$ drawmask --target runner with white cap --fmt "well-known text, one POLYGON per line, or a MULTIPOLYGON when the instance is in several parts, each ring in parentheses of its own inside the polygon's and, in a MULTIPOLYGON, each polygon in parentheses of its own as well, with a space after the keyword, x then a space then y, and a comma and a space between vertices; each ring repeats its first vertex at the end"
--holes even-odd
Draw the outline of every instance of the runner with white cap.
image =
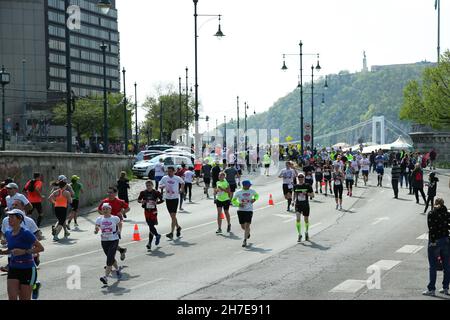
POLYGON ((242 247, 247 247, 247 241, 250 237, 250 226, 252 221, 253 213, 253 203, 259 199, 259 195, 255 190, 251 189, 252 184, 250 180, 246 180, 242 182, 243 188, 235 193, 233 197, 232 202, 234 206, 238 207, 237 213, 241 227, 244 231, 244 238, 243 242, 242 247))

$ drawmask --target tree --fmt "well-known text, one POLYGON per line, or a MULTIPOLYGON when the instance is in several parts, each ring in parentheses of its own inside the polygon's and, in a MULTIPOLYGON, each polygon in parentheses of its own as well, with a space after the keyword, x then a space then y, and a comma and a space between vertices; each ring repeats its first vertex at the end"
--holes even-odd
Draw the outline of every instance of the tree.
MULTIPOLYGON (((165 92, 161 89, 156 97, 147 97, 143 105, 147 109, 147 113, 145 121, 141 126, 142 138, 146 137, 147 131, 151 127, 151 135, 150 140, 157 139, 159 140, 160 134, 160 108, 162 103, 162 113, 163 119, 162 123, 163 127, 163 140, 167 142, 172 140, 171 139, 172 132, 179 128, 180 116, 180 104, 179 93, 174 92, 171 87, 167 87, 165 92)), ((194 121, 194 103, 190 96, 188 99, 188 110, 186 110, 186 96, 183 94, 182 99, 181 117, 182 121, 182 129, 184 129, 186 125, 186 113, 188 113, 188 122, 190 126, 194 121)))
POLYGON ((441 61, 437 66, 425 69, 423 73, 421 85, 418 81, 410 81, 404 89, 404 98, 403 105, 400 111, 400 118, 410 120, 420 124, 430 126, 435 129, 450 128, 450 51, 447 50, 442 56, 441 61))
MULTIPOLYGON (((91 138, 96 134, 103 137, 103 96, 91 96, 86 98, 76 99, 75 110, 72 116, 72 126, 77 132, 77 136, 78 140, 91 138)), ((123 139, 124 129, 123 95, 119 93, 108 94, 108 135, 110 141, 123 139)), ((53 108, 53 121, 58 125, 67 125, 67 108, 65 103, 62 103, 53 108)), ((128 128, 131 132, 131 120, 134 112, 128 111, 128 128)))

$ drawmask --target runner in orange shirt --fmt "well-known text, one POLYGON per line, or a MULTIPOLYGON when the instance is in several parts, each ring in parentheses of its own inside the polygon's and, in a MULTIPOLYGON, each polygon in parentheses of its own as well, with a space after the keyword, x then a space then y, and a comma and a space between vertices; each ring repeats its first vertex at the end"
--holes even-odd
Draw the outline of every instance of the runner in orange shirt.
POLYGON ((42 177, 40 173, 33 173, 33 179, 28 181, 24 187, 24 191, 25 195, 30 202, 32 204, 33 208, 27 212, 27 216, 31 217, 34 210, 37 210, 38 216, 36 222, 37 226, 40 227, 43 218, 42 199, 43 199, 42 190, 43 183, 42 182, 42 177))

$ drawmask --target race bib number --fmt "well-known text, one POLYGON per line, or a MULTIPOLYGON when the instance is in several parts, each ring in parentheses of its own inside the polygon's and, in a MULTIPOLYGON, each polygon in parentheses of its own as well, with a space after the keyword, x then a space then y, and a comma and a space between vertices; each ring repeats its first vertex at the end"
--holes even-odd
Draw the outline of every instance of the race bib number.
POLYGON ((341 181, 337 179, 335 181, 335 185, 341 185, 341 181))
POLYGON ((146 209, 150 210, 152 209, 156 209, 156 202, 154 201, 147 201, 146 204, 146 209))
POLYGON ((306 201, 306 197, 304 193, 299 193, 298 196, 298 201, 306 201))
POLYGON ((288 189, 293 189, 293 185, 291 184, 289 184, 288 187, 288 189))

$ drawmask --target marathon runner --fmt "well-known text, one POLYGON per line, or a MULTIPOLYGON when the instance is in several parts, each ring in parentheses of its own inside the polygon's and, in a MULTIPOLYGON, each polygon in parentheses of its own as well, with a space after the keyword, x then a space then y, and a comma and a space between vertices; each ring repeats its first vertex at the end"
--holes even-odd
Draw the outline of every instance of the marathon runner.
POLYGON ((350 163, 351 168, 352 168, 353 174, 353 178, 354 182, 356 188, 357 187, 358 179, 359 178, 360 162, 358 159, 359 155, 354 157, 353 158, 350 163))
POLYGON ((104 285, 108 285, 108 278, 111 274, 113 266, 114 267, 118 280, 121 280, 122 276, 121 269, 118 264, 115 258, 116 253, 119 247, 119 241, 122 228, 122 220, 118 216, 114 216, 111 214, 112 210, 112 206, 108 203, 102 203, 102 215, 97 218, 95 224, 95 229, 94 233, 97 234, 101 229, 101 242, 102 248, 107 258, 106 262, 105 275, 99 279, 104 285))
POLYGON ((242 247, 247 247, 247 241, 250 237, 250 226, 252 221, 253 213, 253 203, 259 199, 259 195, 255 190, 251 189, 252 183, 248 180, 244 180, 242 183, 243 189, 236 192, 232 200, 234 206, 238 207, 237 213, 242 230, 244 230, 244 238, 243 242, 242 247))
POLYGON ((67 222, 67 229, 70 230, 70 225, 72 218, 74 221, 74 227, 78 227, 77 219, 78 213, 80 194, 84 192, 83 185, 79 182, 80 178, 78 176, 74 175, 71 178, 71 183, 70 185, 74 191, 74 195, 72 200, 71 209, 71 213, 67 222))
MULTIPOLYGON (((217 185, 217 181, 219 180, 219 175, 221 171, 220 165, 219 161, 216 161, 211 171, 212 181, 212 188, 215 189, 217 185)), ((214 194, 214 200, 216 200, 216 194, 214 191, 213 196, 214 194)))
POLYGON ((354 170, 350 163, 349 162, 346 166, 345 175, 346 186, 348 193, 347 191, 347 196, 353 197, 352 196, 352 191, 354 180, 354 170))
POLYGON ((206 194, 208 200, 210 198, 209 195, 208 189, 209 189, 211 181, 211 172, 212 168, 208 160, 205 160, 205 164, 202 167, 203 181, 205 185, 204 190, 204 194, 206 194))
POLYGON ((41 224, 43 217, 42 198, 43 200, 42 189, 43 185, 42 178, 40 173, 33 173, 33 179, 28 181, 25 186, 24 189, 27 198, 30 202, 32 206, 31 210, 27 212, 27 216, 32 216, 34 210, 37 210, 38 216, 36 222, 39 228, 41 224))
POLYGON ((163 203, 162 194, 158 191, 153 188, 153 183, 150 179, 145 183, 146 187, 146 190, 140 192, 138 199, 138 203, 142 203, 142 208, 144 208, 144 212, 146 221, 149 228, 149 238, 147 246, 146 246, 148 250, 151 250, 151 244, 153 240, 153 237, 155 237, 155 245, 158 246, 160 242, 161 235, 157 231, 155 227, 158 223, 157 214, 157 204, 163 203))
POLYGON ((226 179, 229 184, 230 189, 231 193, 230 196, 230 200, 233 196, 233 195, 237 188, 237 182, 236 178, 241 176, 239 174, 239 173, 234 164, 230 164, 229 166, 224 172, 226 175, 226 179))
POLYGON ((168 167, 168 174, 161 179, 160 184, 161 193, 165 194, 164 195, 164 199, 166 202, 166 206, 172 220, 171 225, 171 232, 165 235, 168 239, 173 240, 173 234, 176 227, 176 235, 178 238, 181 237, 181 231, 182 229, 179 225, 176 216, 177 212, 178 204, 180 197, 184 192, 184 183, 183 179, 178 176, 175 176, 175 167, 168 167))
POLYGON ((324 173, 325 187, 325 196, 327 196, 328 190, 329 187, 330 194, 333 194, 331 181, 332 179, 332 161, 330 160, 326 162, 323 168, 324 173))
POLYGON ((217 216, 218 229, 215 234, 221 234, 222 232, 221 225, 222 227, 222 218, 221 220, 222 210, 223 210, 225 214, 228 224, 227 228, 227 232, 231 232, 231 221, 229 211, 230 203, 232 198, 230 196, 231 192, 229 183, 225 179, 226 174, 222 171, 219 175, 219 180, 216 185, 215 191, 216 197, 217 216))
POLYGON ((184 198, 185 200, 186 194, 184 178, 184 173, 187 171, 186 164, 182 162, 181 167, 180 167, 176 170, 175 175, 176 176, 180 177, 183 181, 183 189, 181 189, 181 184, 180 187, 179 195, 180 193, 179 209, 180 211, 184 211, 183 206, 182 208, 183 202, 184 198))
POLYGON ((302 238, 301 225, 301 215, 303 215, 305 224, 305 240, 309 242, 309 237, 308 233, 309 229, 309 221, 310 209, 308 197, 314 198, 314 192, 311 185, 306 183, 304 174, 300 173, 298 176, 298 183, 294 187, 294 193, 296 217, 296 227, 299 235, 298 238, 298 242, 301 242, 302 238))
POLYGON ((364 183, 365 187, 367 184, 370 168, 370 161, 367 156, 368 155, 364 155, 362 160, 361 161, 361 167, 364 183))
POLYGON ((323 193, 322 188, 323 172, 322 163, 323 162, 319 161, 316 163, 315 170, 315 193, 318 194, 318 186, 320 186, 320 191, 321 195, 323 193))
POLYGON ((286 168, 282 170, 279 176, 279 178, 283 178, 283 182, 282 187, 284 196, 287 201, 288 205, 287 206, 287 210, 289 213, 292 200, 292 192, 294 183, 294 179, 296 175, 296 171, 293 169, 293 165, 290 161, 286 161, 286 168))
POLYGON ((19 187, 16 183, 10 182, 6 187, 7 193, 8 195, 5 200, 6 200, 6 209, 10 211, 15 200, 21 200, 21 201, 25 206, 25 212, 28 212, 33 208, 31 204, 27 198, 22 194, 18 192, 19 187))
POLYGON ((55 215, 58 220, 56 227, 52 225, 52 229, 53 241, 59 241, 58 235, 63 228, 64 230, 64 237, 67 238, 71 235, 70 234, 67 229, 66 224, 67 213, 69 204, 72 202, 72 197, 70 193, 66 188, 67 184, 62 180, 58 183, 59 189, 53 191, 49 197, 50 202, 54 204, 54 211, 55 215))
POLYGON ((160 181, 165 174, 165 171, 164 162, 163 158, 159 158, 159 162, 156 164, 154 169, 155 173, 155 188, 158 189, 160 181))
POLYGON ((343 191, 344 173, 341 171, 339 166, 334 166, 335 170, 333 173, 332 178, 334 182, 333 189, 335 195, 336 205, 336 210, 342 210, 342 203, 343 191))
MULTIPOLYGON (((121 222, 123 222, 124 214, 128 213, 130 210, 129 206, 126 202, 122 200, 117 197, 117 188, 111 186, 108 190, 108 197, 103 200, 100 204, 97 209, 98 213, 103 214, 103 209, 102 207, 104 203, 108 203, 112 208, 111 215, 119 217, 121 222)), ((127 248, 122 248, 118 245, 117 249, 120 253, 120 259, 123 261, 126 257, 127 248)), ((119 237, 120 239, 120 234, 119 237)))
POLYGON ((375 158, 376 167, 376 171, 378 176, 378 182, 377 186, 382 187, 382 181, 384 173, 384 158, 381 148, 378 152, 378 154, 375 158))
POLYGON ((192 202, 192 188, 194 176, 194 169, 193 167, 189 167, 187 171, 185 171, 183 176, 185 183, 185 188, 186 190, 184 194, 184 200, 186 200, 187 195, 191 204, 192 202))

